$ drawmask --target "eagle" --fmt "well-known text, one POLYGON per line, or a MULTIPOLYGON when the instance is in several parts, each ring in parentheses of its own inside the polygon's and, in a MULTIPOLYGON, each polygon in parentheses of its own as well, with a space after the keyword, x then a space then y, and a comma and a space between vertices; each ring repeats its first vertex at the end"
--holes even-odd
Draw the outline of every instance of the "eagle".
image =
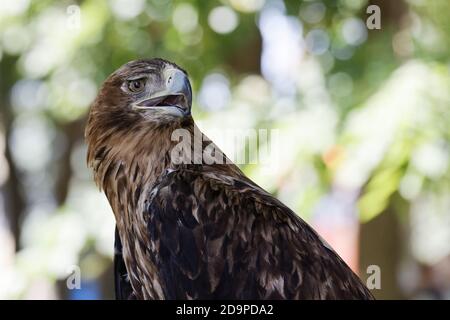
POLYGON ((112 208, 116 221, 114 261, 116 299, 307 299, 374 299, 370 292, 355 274, 329 245, 304 221, 285 205, 251 180, 211 141, 198 129, 191 114, 192 90, 187 72, 174 63, 158 58, 131 61, 123 65, 106 79, 90 108, 85 132, 88 166, 92 168, 95 182, 104 192, 112 208))

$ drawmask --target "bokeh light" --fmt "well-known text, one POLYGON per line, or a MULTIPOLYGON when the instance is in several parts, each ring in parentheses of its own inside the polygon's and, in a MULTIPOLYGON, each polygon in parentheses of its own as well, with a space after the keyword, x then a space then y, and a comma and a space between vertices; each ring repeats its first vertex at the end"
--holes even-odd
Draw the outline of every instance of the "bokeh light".
POLYGON ((225 6, 221 6, 213 9, 210 13, 208 17, 208 22, 210 27, 217 33, 224 34, 232 32, 238 25, 239 19, 237 15, 230 7, 225 6))
POLYGON ((188 71, 193 87, 193 114, 197 124, 230 158, 240 159, 254 141, 261 142, 256 151, 268 151, 257 162, 240 164, 241 169, 253 180, 277 197, 315 227, 363 279, 367 278, 366 269, 368 265, 381 265, 383 286, 374 295, 383 298, 448 298, 450 265, 450 142, 449 138, 450 72, 449 2, 414 0, 381 4, 381 29, 370 30, 366 25, 368 0, 310 1, 282 0, 177 1, 167 0, 83 0, 74 2, 17 0, 0 2, 0 244, 0 298, 60 299, 113 298, 111 272, 114 229, 114 218, 106 198, 93 183, 91 170, 86 166, 86 148, 83 132, 89 107, 106 77, 125 62, 136 58, 160 57, 172 60, 188 71), (83 289, 75 292, 67 289, 64 282, 72 265, 81 267, 83 289), (265 130, 269 139, 259 139, 259 130, 265 130))

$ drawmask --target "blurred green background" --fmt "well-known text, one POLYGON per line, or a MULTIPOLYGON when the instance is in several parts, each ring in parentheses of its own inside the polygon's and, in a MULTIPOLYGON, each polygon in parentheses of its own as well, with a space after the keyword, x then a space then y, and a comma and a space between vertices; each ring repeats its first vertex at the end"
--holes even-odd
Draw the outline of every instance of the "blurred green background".
POLYGON ((234 151, 221 143, 222 130, 275 129, 279 137, 273 144, 277 158, 269 167, 259 164, 242 165, 243 170, 256 182, 274 194, 311 224, 328 240, 363 279, 371 275, 366 269, 373 264, 381 270, 381 287, 372 291, 378 298, 411 298, 450 299, 450 170, 449 166, 450 116, 450 1, 403 0, 393 1, 342 0, 330 1, 266 0, 180 1, 162 0, 2 1, 0 5, 0 299, 113 299, 112 260, 114 220, 106 198, 94 185, 85 161, 84 126, 88 109, 104 79, 119 66, 135 58, 160 57, 174 61, 189 72, 194 90, 193 114, 200 127, 228 153, 234 151), (381 29, 369 30, 366 25, 368 5, 378 5, 381 15, 381 29), (65 279, 74 271, 81 271, 81 289, 69 290, 65 279))

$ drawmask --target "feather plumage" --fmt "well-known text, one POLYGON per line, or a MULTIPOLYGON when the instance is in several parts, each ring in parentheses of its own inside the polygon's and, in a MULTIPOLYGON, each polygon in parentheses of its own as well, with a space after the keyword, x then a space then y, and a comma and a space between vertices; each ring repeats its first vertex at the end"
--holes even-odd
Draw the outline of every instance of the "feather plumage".
MULTIPOLYGON (((194 141, 198 138, 196 127, 189 112, 171 109, 164 113, 160 109, 142 114, 134 111, 131 107, 139 97, 123 90, 123 83, 129 77, 150 69, 154 80, 166 73, 168 66, 173 70, 177 66, 163 60, 144 60, 130 63, 121 68, 106 81, 92 107, 86 131, 88 146, 88 162, 93 169, 96 182, 104 191, 113 209, 117 226, 115 252, 116 294, 118 298, 155 299, 371 299, 372 295, 345 263, 309 226, 287 207, 249 179, 223 155, 224 164, 205 159, 204 148, 212 144, 200 133, 202 149, 198 150, 192 144, 178 157, 204 160, 197 165, 185 161, 174 163, 172 152, 177 144, 172 138, 173 130, 184 129, 194 141)), ((191 92, 184 86, 184 93, 191 92)))

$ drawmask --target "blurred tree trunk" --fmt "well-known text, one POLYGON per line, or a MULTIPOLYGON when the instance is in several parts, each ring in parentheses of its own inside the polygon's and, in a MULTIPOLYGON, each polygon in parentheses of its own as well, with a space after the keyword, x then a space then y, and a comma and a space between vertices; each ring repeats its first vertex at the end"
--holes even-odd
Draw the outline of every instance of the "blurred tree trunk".
POLYGON ((5 56, 0 66, 0 74, 5 76, 0 77, 0 119, 3 131, 5 135, 5 156, 8 163, 9 171, 8 179, 2 189, 5 201, 6 216, 10 230, 14 238, 16 252, 19 248, 20 230, 20 226, 22 218, 22 214, 26 207, 26 199, 22 192, 20 180, 20 174, 13 160, 9 140, 14 117, 9 100, 9 95, 12 87, 17 79, 17 73, 15 69, 17 58, 5 56))
POLYGON ((376 5, 380 7, 381 15, 381 23, 382 27, 388 25, 394 25, 397 29, 402 22, 402 18, 408 11, 408 4, 403 0, 390 1, 382 0, 370 0, 367 6, 372 5, 376 5), (388 21, 388 23, 385 22, 388 21))
POLYGON ((58 161, 59 163, 55 186, 54 188, 56 200, 58 205, 63 205, 66 200, 69 190, 70 184, 70 180, 72 176, 71 157, 72 151, 76 144, 84 134, 84 125, 86 120, 83 116, 83 118, 78 120, 60 125, 59 128, 64 134, 66 138, 66 144, 63 153, 58 161))
POLYGON ((401 244, 406 241, 402 237, 402 232, 398 217, 391 207, 369 222, 361 225, 360 242, 360 255, 361 277, 365 282, 370 274, 366 273, 367 266, 376 265, 380 267, 381 271, 381 290, 374 289, 372 292, 377 299, 401 299, 405 298, 399 287, 397 274, 399 265, 402 255, 402 248, 401 244))
MULTIPOLYGON (((399 287, 397 272, 403 253, 402 243, 407 243, 402 230, 397 210, 394 209, 394 200, 392 198, 390 205, 385 211, 369 222, 361 225, 360 234, 360 259, 361 277, 365 282, 370 275, 366 271, 368 266, 373 265, 379 266, 381 270, 381 289, 375 289, 371 291, 377 299, 401 299, 405 297, 399 287)), ((408 5, 406 1, 402 0, 395 1, 375 0, 370 0, 368 4, 364 8, 363 16, 367 18, 367 14, 365 14, 365 8, 370 5, 376 5, 380 7, 381 15, 381 30, 374 30, 369 32, 369 37, 373 36, 377 36, 387 28, 401 29, 403 18, 408 12, 408 5)), ((408 212, 407 208, 401 212, 408 212)))
MULTIPOLYGON (((19 177, 19 173, 12 159, 9 143, 6 143, 5 155, 8 162, 9 170, 9 176, 7 181, 5 185, 5 206, 10 229, 13 235, 15 242, 15 246, 17 252, 19 249, 19 244, 21 229, 22 214, 26 207, 26 200, 24 196, 22 191, 19 177)), ((9 130, 6 131, 6 139, 10 138, 9 137, 9 130)))

